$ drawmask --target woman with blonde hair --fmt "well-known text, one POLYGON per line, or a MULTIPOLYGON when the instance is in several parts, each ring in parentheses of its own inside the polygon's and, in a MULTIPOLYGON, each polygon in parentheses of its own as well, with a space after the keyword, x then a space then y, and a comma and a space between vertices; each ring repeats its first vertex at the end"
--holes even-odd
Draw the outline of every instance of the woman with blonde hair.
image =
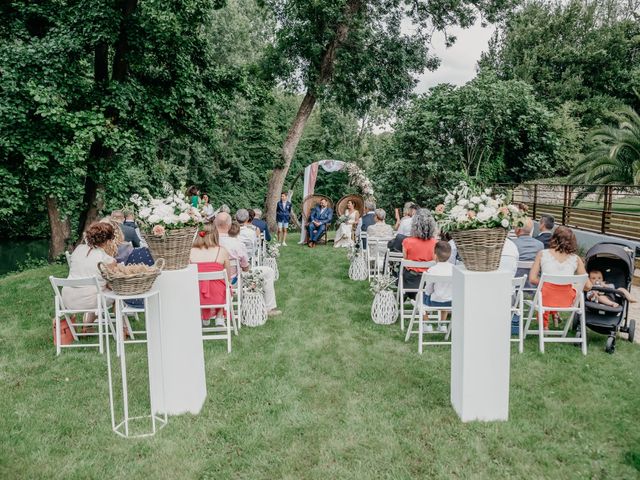
MULTIPOLYGON (((196 264, 199 272, 219 272, 226 269, 228 278, 231 278, 231 269, 228 252, 224 247, 220 246, 218 232, 215 224, 211 223, 203 226, 196 236, 190 254, 190 262, 196 264)), ((226 304, 226 293, 224 280, 210 280, 199 282, 201 304, 226 304)), ((215 327, 225 327, 224 314, 224 309, 201 309, 201 319, 204 327, 209 326, 211 319, 215 317, 215 327)))

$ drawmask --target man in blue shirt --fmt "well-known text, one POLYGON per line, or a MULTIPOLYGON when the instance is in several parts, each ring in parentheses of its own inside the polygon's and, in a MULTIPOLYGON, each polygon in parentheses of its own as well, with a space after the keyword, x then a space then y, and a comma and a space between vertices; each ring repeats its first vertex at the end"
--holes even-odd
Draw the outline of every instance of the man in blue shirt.
POLYGON ((257 208, 252 210, 249 210, 250 218, 253 211, 253 215, 252 224, 258 228, 264 235, 267 242, 271 242, 271 235, 267 223, 262 218, 262 210, 257 208))
POLYGON ((287 197, 287 193, 283 192, 281 194, 281 200, 278 202, 276 211, 277 231, 277 241, 286 247, 286 241, 287 231, 290 219, 291 211, 292 207, 291 202, 288 201, 287 197))

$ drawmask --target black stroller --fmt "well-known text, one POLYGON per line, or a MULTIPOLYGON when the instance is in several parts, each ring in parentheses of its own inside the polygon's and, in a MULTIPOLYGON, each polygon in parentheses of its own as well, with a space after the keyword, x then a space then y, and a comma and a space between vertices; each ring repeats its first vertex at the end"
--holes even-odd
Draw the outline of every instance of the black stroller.
POLYGON ((633 342, 635 330, 635 320, 628 320, 629 307, 627 299, 615 289, 622 287, 630 291, 635 265, 635 251, 623 244, 612 242, 602 242, 589 249, 585 258, 587 271, 598 270, 602 272, 606 284, 613 284, 616 288, 593 287, 593 289, 605 293, 620 306, 614 307, 605 305, 585 299, 585 322, 588 328, 598 333, 609 335, 606 344, 605 351, 612 354, 615 350, 616 335, 619 331, 627 333, 629 341, 633 342))

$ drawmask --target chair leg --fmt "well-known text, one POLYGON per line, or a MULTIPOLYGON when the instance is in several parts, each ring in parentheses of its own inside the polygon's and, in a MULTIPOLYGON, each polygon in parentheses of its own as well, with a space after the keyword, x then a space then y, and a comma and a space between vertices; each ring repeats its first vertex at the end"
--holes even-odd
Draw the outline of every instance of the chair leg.
POLYGON ((226 312, 226 319, 227 341, 227 349, 228 353, 231 353, 231 310, 229 307, 226 312))
POLYGON ((523 353, 524 345, 523 325, 524 321, 524 312, 522 308, 519 313, 520 316, 519 321, 519 349, 519 353, 523 353))
POLYGON ((580 315, 581 335, 581 348, 583 355, 587 356, 587 339, 586 324, 584 312, 580 315))
POLYGON ((419 328, 418 331, 418 342, 419 340, 418 349, 418 353, 421 354, 423 353, 423 339, 424 321, 423 316, 419 313, 418 320, 418 324, 419 328))
POLYGON ((544 319, 543 321, 544 312, 539 307, 538 312, 538 318, 539 340, 539 348, 541 353, 544 353, 544 319))
POLYGON ((55 321, 56 349, 56 354, 58 357, 61 353, 61 337, 60 328, 61 330, 60 321, 60 317, 57 313, 56 316, 55 321))

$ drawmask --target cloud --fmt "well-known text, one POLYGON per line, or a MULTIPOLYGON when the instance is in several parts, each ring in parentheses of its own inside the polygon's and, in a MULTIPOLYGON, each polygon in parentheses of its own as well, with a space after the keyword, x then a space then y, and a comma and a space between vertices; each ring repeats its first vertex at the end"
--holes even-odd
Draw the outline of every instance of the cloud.
POLYGON ((483 51, 487 49, 488 42, 496 28, 491 26, 483 28, 478 20, 475 25, 467 29, 463 29, 458 27, 450 29, 449 34, 457 37, 455 44, 449 48, 445 48, 444 35, 439 32, 434 35, 432 41, 432 53, 436 54, 441 60, 441 66, 435 71, 426 71, 418 77, 419 82, 414 91, 418 93, 426 92, 429 88, 441 83, 450 83, 456 85, 462 85, 476 76, 476 65, 483 51))

